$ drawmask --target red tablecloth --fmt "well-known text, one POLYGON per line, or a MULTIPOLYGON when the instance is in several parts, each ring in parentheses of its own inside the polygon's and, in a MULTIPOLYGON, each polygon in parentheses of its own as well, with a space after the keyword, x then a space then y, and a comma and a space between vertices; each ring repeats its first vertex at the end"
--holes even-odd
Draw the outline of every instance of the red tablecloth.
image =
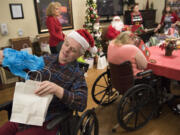
POLYGON ((172 54, 172 56, 165 56, 165 50, 161 50, 158 46, 154 46, 149 48, 151 54, 150 59, 155 59, 156 61, 156 63, 150 63, 149 61, 148 65, 148 69, 152 69, 154 74, 161 76, 162 76, 166 77, 170 79, 179 80, 180 82, 180 50, 174 50, 172 54))

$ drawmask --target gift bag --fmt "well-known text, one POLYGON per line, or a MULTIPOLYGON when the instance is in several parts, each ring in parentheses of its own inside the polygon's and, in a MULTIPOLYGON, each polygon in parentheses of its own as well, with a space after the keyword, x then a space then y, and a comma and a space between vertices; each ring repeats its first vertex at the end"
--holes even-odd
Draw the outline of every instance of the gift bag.
POLYGON ((27 45, 29 44, 25 43, 23 45, 23 49, 20 50, 22 51, 26 51, 30 54, 32 54, 32 48, 27 45))
POLYGON ((89 64, 89 69, 92 68, 93 68, 94 62, 94 58, 87 58, 89 59, 85 59, 85 63, 89 64))
POLYGON ((18 82, 16 83, 14 95, 13 100, 13 104, 11 116, 10 121, 24 124, 31 125, 42 126, 45 119, 48 107, 52 99, 53 95, 41 96, 43 97, 34 94, 34 92, 39 86, 40 82, 38 81, 31 80, 27 80, 24 82, 18 82))
POLYGON ((42 52, 46 52, 50 54, 51 54, 50 48, 48 43, 44 42, 42 42, 40 46, 42 52))
POLYGON ((102 69, 106 68, 108 64, 105 56, 103 53, 99 53, 101 54, 98 56, 97 69, 102 69))

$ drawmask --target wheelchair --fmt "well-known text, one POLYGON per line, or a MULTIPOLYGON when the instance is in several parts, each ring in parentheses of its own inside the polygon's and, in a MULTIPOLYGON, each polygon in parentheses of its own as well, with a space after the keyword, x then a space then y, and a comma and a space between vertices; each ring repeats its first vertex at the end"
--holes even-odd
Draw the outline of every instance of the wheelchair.
MULTIPOLYGON (((46 128, 47 130, 51 130, 57 126, 57 125, 59 126, 59 130, 57 134, 64 135, 98 135, 99 133, 99 127, 98 122, 94 108, 93 109, 89 109, 84 112, 80 117, 79 113, 75 110, 70 110, 67 112, 62 112, 58 114, 47 124, 46 128)), ((12 101, 10 101, 0 105, 0 111, 7 111, 8 115, 8 119, 10 119, 12 106, 12 101)), ((87 72, 88 68, 89 65, 85 63, 79 63, 80 68, 86 72, 87 72)))
POLYGON ((164 98, 163 98, 165 91, 161 84, 161 78, 157 77, 158 76, 153 75, 152 70, 148 70, 144 72, 141 72, 137 74, 137 79, 134 78, 133 73, 132 66, 130 62, 129 61, 125 61, 125 62, 119 65, 117 65, 110 63, 109 64, 106 71, 97 77, 93 85, 91 93, 93 100, 98 104, 104 106, 106 106, 112 103, 117 100, 120 95, 121 95, 117 110, 117 114, 118 124, 115 125, 111 131, 116 132, 117 127, 119 127, 119 125, 123 128, 128 131, 133 131, 138 129, 142 127, 154 116, 158 116, 159 112, 159 109, 163 102, 164 98))

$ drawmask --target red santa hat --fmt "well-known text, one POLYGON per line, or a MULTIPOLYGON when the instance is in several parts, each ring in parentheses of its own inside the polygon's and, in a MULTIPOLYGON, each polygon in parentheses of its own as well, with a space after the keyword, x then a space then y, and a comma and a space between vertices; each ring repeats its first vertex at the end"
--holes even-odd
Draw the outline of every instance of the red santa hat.
POLYGON ((118 16, 114 16, 113 19, 113 21, 117 21, 117 20, 121 21, 121 18, 118 16))
POLYGON ((82 47, 85 51, 88 50, 92 53, 96 54, 95 53, 97 52, 97 48, 94 43, 94 40, 91 34, 85 29, 80 29, 76 31, 72 31, 69 35, 68 33, 68 37, 70 37, 77 41, 78 42, 79 42, 82 47))

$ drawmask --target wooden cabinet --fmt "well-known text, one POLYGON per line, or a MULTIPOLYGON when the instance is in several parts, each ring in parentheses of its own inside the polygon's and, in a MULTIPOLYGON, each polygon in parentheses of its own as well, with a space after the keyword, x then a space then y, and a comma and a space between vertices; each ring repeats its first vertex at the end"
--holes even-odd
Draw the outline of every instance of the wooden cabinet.
POLYGON ((9 39, 11 45, 13 49, 19 50, 30 47, 31 49, 32 45, 30 39, 30 37, 21 37, 19 38, 15 38, 9 39))
MULTIPOLYGON (((156 14, 156 10, 140 10, 141 13, 143 18, 143 24, 145 28, 154 28, 156 26, 155 22, 156 14)), ((128 25, 131 25, 131 11, 125 11, 124 19, 124 23, 128 25)))

